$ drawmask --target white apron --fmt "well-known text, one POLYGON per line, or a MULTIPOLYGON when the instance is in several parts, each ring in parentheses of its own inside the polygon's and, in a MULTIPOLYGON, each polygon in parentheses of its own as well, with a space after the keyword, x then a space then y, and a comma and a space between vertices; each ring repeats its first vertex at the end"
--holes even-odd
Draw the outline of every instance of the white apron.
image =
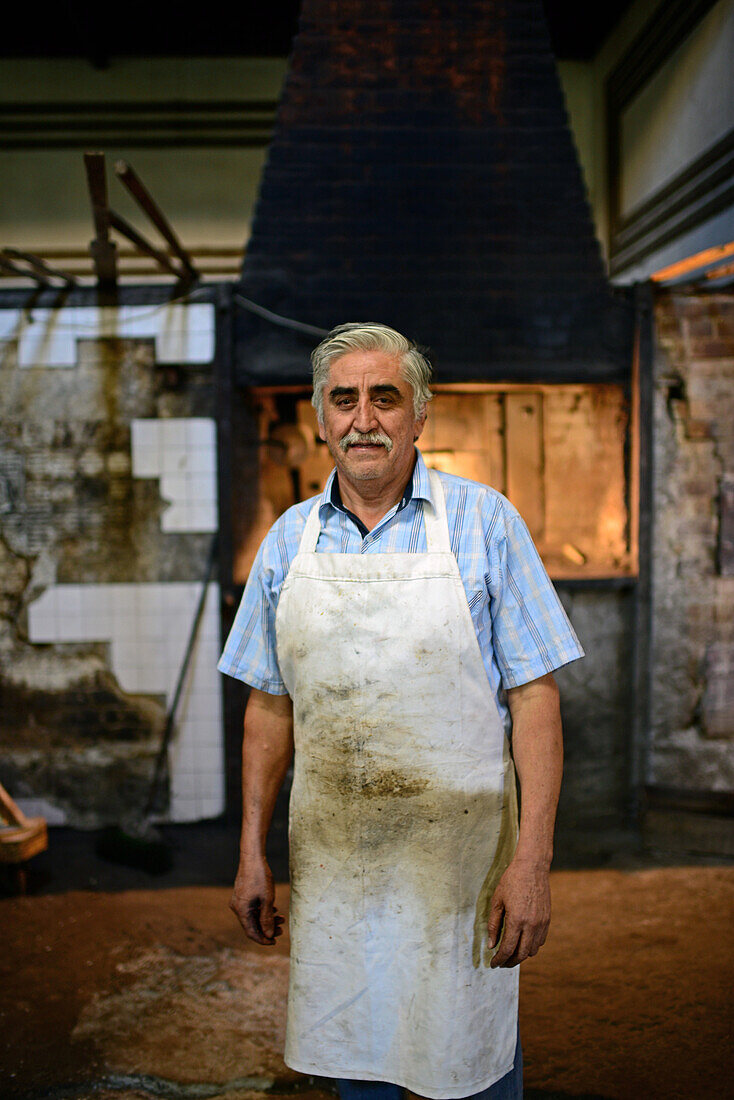
POLYGON ((500 717, 486 675, 456 559, 451 552, 443 492, 438 474, 430 472, 435 509, 423 502, 428 553, 316 554, 320 526, 318 506, 314 505, 279 599, 276 626, 279 665, 294 706, 295 765, 290 809, 291 908, 291 963, 285 1062, 305 1074, 392 1082, 433 1100, 467 1096, 490 1086, 512 1068, 517 1034, 518 968, 490 970, 485 925, 493 889, 512 856, 518 830, 514 771, 500 717))

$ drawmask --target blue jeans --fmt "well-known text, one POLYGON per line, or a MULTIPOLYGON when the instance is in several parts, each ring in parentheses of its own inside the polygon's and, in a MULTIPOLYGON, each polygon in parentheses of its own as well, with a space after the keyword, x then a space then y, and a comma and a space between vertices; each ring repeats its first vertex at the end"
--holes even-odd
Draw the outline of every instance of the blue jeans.
MULTIPOLYGON (((465 1099, 467 1100, 523 1100, 523 1063, 519 1032, 518 1030, 514 1067, 504 1076, 487 1089, 465 1099)), ((405 1090, 400 1086, 384 1082, 374 1081, 356 1081, 339 1079, 337 1083, 341 1100, 404 1100, 405 1090)))

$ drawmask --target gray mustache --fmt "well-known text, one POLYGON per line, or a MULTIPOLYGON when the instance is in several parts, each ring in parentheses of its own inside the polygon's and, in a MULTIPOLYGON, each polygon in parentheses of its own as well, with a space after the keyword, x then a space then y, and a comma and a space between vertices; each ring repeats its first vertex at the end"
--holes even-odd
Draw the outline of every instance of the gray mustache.
POLYGON ((388 453, 393 449, 393 442, 388 436, 381 432, 375 431, 363 434, 352 430, 339 440, 339 447, 345 452, 351 445, 362 444, 374 444, 383 445, 388 453))

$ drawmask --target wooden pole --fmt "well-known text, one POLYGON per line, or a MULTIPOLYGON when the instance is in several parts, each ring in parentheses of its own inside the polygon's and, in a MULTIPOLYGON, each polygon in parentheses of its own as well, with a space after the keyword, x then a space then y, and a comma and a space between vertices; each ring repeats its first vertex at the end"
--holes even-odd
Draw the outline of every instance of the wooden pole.
POLYGON ((30 278, 40 286, 47 286, 51 283, 48 278, 31 269, 19 266, 4 253, 0 253, 0 270, 9 275, 30 278))
POLYGON ((111 227, 131 241, 139 251, 153 259, 163 269, 178 279, 186 278, 186 273, 181 271, 174 266, 165 254, 159 251, 152 245, 129 223, 121 216, 111 210, 109 215, 111 227))
POLYGON ((116 245, 109 239, 110 217, 107 190, 104 153, 98 152, 84 153, 84 159, 96 236, 89 246, 99 285, 107 287, 115 286, 117 281, 116 245))
POLYGON ((47 283, 49 277, 56 277, 62 279, 69 285, 75 285, 77 281, 75 276, 49 265, 42 259, 34 254, 13 248, 7 247, 3 251, 3 256, 24 260, 35 273, 47 283))
POLYGON ((198 279, 198 273, 192 263, 189 255, 181 245, 174 231, 146 188, 132 168, 127 162, 121 160, 116 163, 115 170, 118 177, 144 212, 161 234, 184 267, 187 277, 193 280, 198 279))

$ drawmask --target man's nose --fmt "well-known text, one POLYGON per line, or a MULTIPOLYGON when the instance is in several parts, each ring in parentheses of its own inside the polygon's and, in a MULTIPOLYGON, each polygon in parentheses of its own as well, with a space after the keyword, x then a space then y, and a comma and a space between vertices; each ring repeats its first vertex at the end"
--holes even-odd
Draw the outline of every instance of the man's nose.
POLYGON ((374 408, 368 396, 359 399, 355 411, 353 425, 354 429, 362 433, 366 433, 374 429, 377 425, 374 408))

